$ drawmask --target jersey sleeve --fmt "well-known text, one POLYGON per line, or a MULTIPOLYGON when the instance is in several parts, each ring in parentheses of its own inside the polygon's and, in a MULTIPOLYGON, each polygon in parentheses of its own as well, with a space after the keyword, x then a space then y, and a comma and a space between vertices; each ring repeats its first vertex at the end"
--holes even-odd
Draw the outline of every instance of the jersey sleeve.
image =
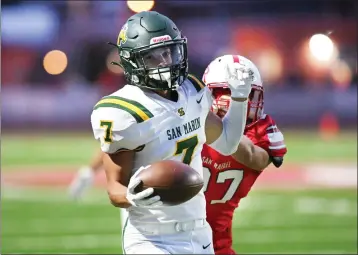
POLYGON ((269 116, 267 116, 266 119, 266 124, 264 129, 267 148, 268 151, 270 156, 275 157, 282 157, 287 153, 287 149, 285 144, 284 137, 280 130, 278 128, 274 120, 269 116))
POLYGON ((100 141, 101 146, 101 150, 106 153, 110 154, 121 151, 128 150, 136 150, 142 145, 136 135, 138 127, 137 123, 134 117, 125 111, 117 108, 99 108, 92 111, 91 121, 93 132, 95 139, 100 141))

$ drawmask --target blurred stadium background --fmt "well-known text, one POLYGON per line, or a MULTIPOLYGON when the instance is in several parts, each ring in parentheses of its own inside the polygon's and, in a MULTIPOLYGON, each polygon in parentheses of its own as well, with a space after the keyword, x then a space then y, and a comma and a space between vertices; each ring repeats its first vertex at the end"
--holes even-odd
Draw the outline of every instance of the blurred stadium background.
POLYGON ((218 55, 236 53, 248 57, 258 65, 265 83, 265 111, 273 115, 284 134, 288 148, 288 154, 282 170, 269 169, 262 176, 253 191, 243 202, 235 217, 234 243, 237 253, 348 253, 357 254, 357 39, 357 22, 358 2, 353 0, 327 1, 310 0, 292 1, 96 1, 32 1, 10 0, 2 1, 1 28, 2 139, 1 150, 2 254, 15 253, 121 253, 121 237, 119 212, 109 204, 104 187, 103 173, 98 176, 95 186, 81 203, 72 202, 67 197, 66 188, 78 167, 88 162, 98 146, 91 133, 90 114, 94 103, 104 95, 117 89, 125 82, 121 70, 109 63, 117 58, 116 53, 105 42, 116 40, 117 34, 125 20, 135 12, 148 9, 156 10, 172 18, 188 39, 190 69, 192 73, 201 76, 207 64, 218 55))

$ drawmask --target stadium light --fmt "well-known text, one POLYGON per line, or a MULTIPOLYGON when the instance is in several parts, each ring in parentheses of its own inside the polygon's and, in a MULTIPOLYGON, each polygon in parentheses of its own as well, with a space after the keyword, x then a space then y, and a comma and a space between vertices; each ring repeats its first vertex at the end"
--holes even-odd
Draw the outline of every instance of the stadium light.
POLYGON ((138 1, 134 1, 128 0, 127 3, 128 8, 134 12, 139 13, 137 12, 145 11, 149 11, 154 7, 155 1, 153 0, 138 1))
POLYGON ((52 50, 46 54, 43 60, 43 65, 46 72, 52 75, 57 75, 62 73, 66 69, 68 62, 67 57, 65 53, 59 50, 52 50))
POLYGON ((311 53, 316 59, 316 60, 325 62, 331 60, 334 54, 334 44, 330 38, 326 35, 322 34, 315 34, 310 38, 309 43, 309 48, 311 53))

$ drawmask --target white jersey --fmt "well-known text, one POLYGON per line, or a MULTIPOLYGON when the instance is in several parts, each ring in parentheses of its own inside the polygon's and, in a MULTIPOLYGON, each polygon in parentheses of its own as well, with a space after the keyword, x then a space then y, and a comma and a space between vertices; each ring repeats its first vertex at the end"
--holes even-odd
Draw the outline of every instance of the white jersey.
MULTIPOLYGON (((102 150, 107 153, 113 153, 125 150, 136 150, 135 165, 131 175, 139 168, 161 160, 174 160, 183 162, 190 165, 194 169, 203 177, 201 153, 202 147, 206 140, 205 133, 205 122, 212 103, 211 92, 195 77, 189 76, 178 89, 179 99, 175 102, 166 99, 151 91, 143 90, 135 86, 127 85, 114 93, 101 99, 94 108, 91 118, 92 126, 95 138, 100 140, 102 150)), ((195 197, 185 203, 175 206, 162 207, 158 209, 150 209, 134 207, 129 208, 129 217, 132 224, 183 221, 206 218, 205 197, 201 190, 195 197)))

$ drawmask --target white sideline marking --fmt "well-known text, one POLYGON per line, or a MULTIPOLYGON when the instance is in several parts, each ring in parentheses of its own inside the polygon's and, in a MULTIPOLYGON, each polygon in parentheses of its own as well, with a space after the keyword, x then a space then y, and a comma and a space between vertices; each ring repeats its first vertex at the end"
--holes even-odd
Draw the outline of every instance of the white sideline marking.
POLYGON ((357 188, 357 165, 340 165, 318 164, 310 165, 306 166, 305 177, 307 182, 312 185, 323 186, 332 187, 330 188, 340 187, 353 188, 357 188))
POLYGON ((295 211, 301 214, 317 214, 337 216, 357 216, 357 203, 351 200, 342 198, 338 199, 317 198, 311 197, 301 197, 295 201, 295 211))

